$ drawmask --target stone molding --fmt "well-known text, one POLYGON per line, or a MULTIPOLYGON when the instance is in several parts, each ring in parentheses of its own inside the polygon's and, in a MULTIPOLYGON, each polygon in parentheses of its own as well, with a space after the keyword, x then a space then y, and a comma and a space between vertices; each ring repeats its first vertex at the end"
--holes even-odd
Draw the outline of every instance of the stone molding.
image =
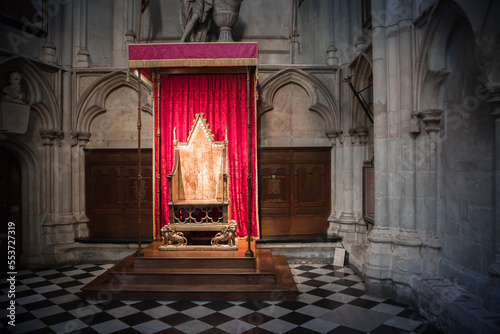
POLYGON ((288 84, 294 83, 300 86, 306 91, 309 97, 309 110, 318 113, 325 121, 326 129, 333 129, 340 124, 340 118, 338 108, 334 99, 329 90, 320 81, 301 69, 293 68, 286 68, 272 75, 261 83, 261 94, 260 92, 261 108, 258 117, 262 116, 266 112, 272 110, 274 106, 273 103, 276 92, 282 87, 288 84), (321 103, 320 95, 326 99, 327 105, 321 103))
POLYGON ((343 130, 339 129, 335 130, 329 130, 325 131, 326 136, 330 139, 333 145, 336 145, 336 139, 338 139, 339 143, 342 144, 343 144, 343 138, 342 133, 343 135, 343 130))
POLYGON ((423 242, 421 238, 416 230, 408 230, 400 229, 398 233, 394 236, 393 243, 399 245, 411 247, 418 247, 423 245, 423 242))
POLYGON ((358 137, 358 141, 360 145, 366 145, 368 142, 369 129, 366 127, 357 127, 355 130, 358 137))
MULTIPOLYGON (((77 113, 75 120, 74 128, 79 133, 90 133, 91 124, 96 117, 102 113, 106 112, 106 100, 110 93, 121 87, 128 87, 137 92, 138 88, 136 83, 126 81, 127 72, 121 71, 114 71, 104 75, 98 79, 84 91, 79 99, 81 101, 77 107, 77 113)), ((144 83, 143 82, 142 89, 147 91, 143 95, 143 99, 149 98, 151 88, 144 83)), ((145 103, 142 103, 142 110, 151 113, 153 109, 149 106, 144 106, 145 103)))
POLYGON ((42 139, 42 144, 45 146, 49 146, 53 145, 53 140, 57 138, 57 135, 55 130, 41 130, 40 133, 40 135, 42 139))
POLYGON ((423 121, 426 127, 426 132, 428 133, 435 132, 439 132, 440 130, 440 124, 442 116, 443 111, 440 109, 425 109, 427 110, 423 110, 418 113, 419 116, 423 121))

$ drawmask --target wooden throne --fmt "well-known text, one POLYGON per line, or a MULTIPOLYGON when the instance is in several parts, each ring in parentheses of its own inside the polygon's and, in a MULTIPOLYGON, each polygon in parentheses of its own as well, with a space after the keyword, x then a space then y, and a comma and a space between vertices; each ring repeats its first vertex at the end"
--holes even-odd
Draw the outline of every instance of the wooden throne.
POLYGON ((224 231, 229 227, 228 208, 229 204, 227 190, 228 179, 227 168, 227 127, 224 141, 216 142, 203 113, 196 116, 186 142, 177 142, 174 127, 174 156, 172 172, 167 176, 169 184, 169 221, 168 228, 175 232, 180 231, 184 232, 195 231, 224 231))

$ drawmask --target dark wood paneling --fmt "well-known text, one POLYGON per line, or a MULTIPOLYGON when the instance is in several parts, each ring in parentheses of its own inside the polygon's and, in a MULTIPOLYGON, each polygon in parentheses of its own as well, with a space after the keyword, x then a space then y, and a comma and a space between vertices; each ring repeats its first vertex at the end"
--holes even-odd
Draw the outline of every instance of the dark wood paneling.
POLYGON ((330 212, 330 148, 314 148, 274 149, 260 149, 259 154, 259 196, 261 220, 261 236, 312 234, 326 233, 328 226, 327 218, 330 212))
POLYGON ((138 200, 136 194, 139 191, 143 197, 141 204, 141 237, 152 237, 153 222, 152 207, 153 203, 152 192, 152 150, 142 150, 142 175, 145 182, 143 187, 139 187, 137 176, 138 155, 137 150, 108 150, 100 149, 98 150, 86 150, 86 212, 89 219, 89 238, 136 238, 138 230, 138 200))

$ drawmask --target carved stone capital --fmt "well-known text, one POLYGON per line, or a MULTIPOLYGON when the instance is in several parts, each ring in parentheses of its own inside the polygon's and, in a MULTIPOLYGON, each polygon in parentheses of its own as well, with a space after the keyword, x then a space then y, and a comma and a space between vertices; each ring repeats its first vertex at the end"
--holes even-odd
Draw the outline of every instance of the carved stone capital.
POLYGON ((326 51, 327 55, 327 65, 334 66, 338 66, 339 64, 339 59, 337 55, 337 52, 338 50, 334 42, 332 42, 332 43, 328 48, 326 51))
POLYGON ((52 130, 41 130, 40 133, 40 135, 42 139, 42 143, 44 146, 53 144, 53 140, 57 137, 56 135, 56 131, 52 130))
POLYGON ((439 132, 440 128, 440 126, 441 116, 443 111, 440 109, 427 109, 420 112, 419 116, 423 121, 426 127, 426 131, 427 133, 434 132, 439 132))
POLYGON ((490 114, 496 119, 500 118, 500 84, 494 85, 491 84, 486 86, 489 93, 489 97, 486 102, 493 106, 493 112, 490 114))
POLYGON ((76 146, 77 144, 78 146, 78 133, 76 132, 70 132, 69 135, 70 142, 72 147, 76 146))
POLYGON ((337 138, 340 144, 343 144, 343 130, 339 129, 338 131, 337 129, 337 138))
POLYGON ((359 142, 359 144, 364 145, 366 145, 368 142, 369 129, 366 127, 359 127, 355 129, 355 130, 358 136, 359 142))
POLYGON ((410 133, 415 134, 420 134, 421 132, 421 119, 419 118, 419 114, 415 112, 413 112, 410 119, 410 133))
POLYGON ((89 132, 81 132, 79 133, 78 134, 78 140, 79 144, 81 147, 85 147, 91 136, 91 133, 89 132))
POLYGON ((348 128, 348 132, 350 137, 350 143, 353 144, 357 141, 356 140, 357 133, 356 129, 352 128, 350 128, 349 130, 348 128))
POLYGON ((78 138, 79 140, 88 141, 90 139, 91 135, 91 133, 89 132, 79 132, 78 134, 78 138))
POLYGON ((336 143, 335 141, 337 138, 342 145, 343 142, 343 137, 342 139, 343 130, 338 129, 336 130, 329 130, 325 131, 326 136, 332 141, 333 145, 337 144, 336 143))
POLYGON ((57 145, 61 146, 62 144, 62 142, 64 138, 64 132, 61 130, 56 130, 55 133, 55 138, 54 140, 56 141, 57 145))

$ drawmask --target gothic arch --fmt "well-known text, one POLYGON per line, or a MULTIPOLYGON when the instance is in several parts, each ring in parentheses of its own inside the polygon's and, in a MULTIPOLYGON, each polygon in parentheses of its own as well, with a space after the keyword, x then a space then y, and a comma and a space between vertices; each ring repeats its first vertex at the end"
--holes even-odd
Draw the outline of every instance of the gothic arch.
POLYGON ((41 128, 48 129, 60 129, 59 105, 51 87, 49 83, 40 73, 35 64, 27 59, 20 57, 14 57, 6 60, 0 65, 0 77, 4 78, 9 76, 13 72, 18 72, 22 75, 24 84, 27 89, 27 103, 39 114, 41 121, 41 128))
MULTIPOLYGON (((82 95, 83 97, 78 104, 75 127, 76 131, 89 133, 92 122, 99 114, 106 112, 105 106, 106 100, 110 93, 120 88, 126 87, 130 88, 136 92, 138 92, 136 77, 132 77, 128 83, 126 73, 122 71, 116 71, 103 76, 87 88, 82 95)), ((151 87, 150 87, 143 83, 142 86, 142 111, 147 112, 152 115, 152 108, 150 104, 146 102, 151 93, 151 87)))
POLYGON ((486 14, 477 33, 476 46, 476 57, 478 60, 483 75, 489 83, 498 85, 500 82, 500 21, 498 18, 498 14, 500 11, 500 1, 491 0, 485 12, 486 14))
MULTIPOLYGON (((350 66, 352 77, 352 84, 358 93, 368 87, 372 82, 372 76, 373 74, 371 56, 371 46, 364 52, 359 54, 353 61, 350 66)), ((361 105, 354 95, 352 94, 352 128, 365 127, 365 128, 371 126, 370 122, 361 105)), ((372 110, 372 94, 373 88, 369 88, 361 93, 367 102, 367 107, 372 110)))
POLYGON ((432 11, 427 20, 429 21, 418 59, 416 73, 417 78, 416 85, 417 89, 416 94, 416 109, 420 111, 424 110, 443 109, 442 86, 449 74, 446 57, 447 53, 448 41, 456 26, 460 20, 465 20, 472 30, 471 22, 465 11, 455 3, 445 2, 438 2, 436 6, 432 11))
POLYGON ((265 113, 273 109, 273 103, 274 97, 277 91, 284 86, 291 83, 297 84, 305 90, 309 98, 309 110, 318 113, 324 119, 327 129, 336 129, 340 127, 340 117, 336 103, 328 90, 321 82, 304 71, 299 69, 285 69, 274 74, 264 81, 261 86, 261 109, 258 116, 259 118, 265 113), (320 94, 326 99, 327 105, 323 104, 320 100, 320 94))

